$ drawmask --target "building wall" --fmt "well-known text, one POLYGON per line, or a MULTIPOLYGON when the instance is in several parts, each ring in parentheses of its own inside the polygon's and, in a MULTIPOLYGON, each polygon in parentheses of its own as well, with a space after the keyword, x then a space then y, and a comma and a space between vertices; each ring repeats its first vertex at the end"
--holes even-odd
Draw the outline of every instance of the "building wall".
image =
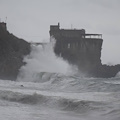
POLYGON ((85 75, 89 77, 99 77, 106 78, 115 77, 115 76, 120 70, 120 65, 110 66, 106 65, 102 65, 101 60, 101 53, 102 45, 103 41, 102 36, 101 34, 85 34, 85 31, 77 30, 68 30, 60 29, 54 30, 57 28, 50 30, 50 36, 52 36, 56 39, 56 43, 54 48, 54 52, 55 52, 57 56, 60 56, 69 62, 69 63, 77 66, 80 73, 82 72, 85 75), (81 34, 84 34, 82 37, 81 34), (94 36, 94 38, 91 37, 94 36), (90 38, 87 38, 88 37, 90 38))
POLYGON ((85 34, 85 30, 67 30, 61 29, 60 32, 61 36, 68 37, 81 37, 83 33, 84 34, 85 34))
POLYGON ((70 37, 80 37, 81 38, 83 33, 84 34, 85 34, 85 30, 83 29, 78 30, 74 29, 61 29, 60 30, 59 25, 53 25, 55 26, 50 26, 50 29, 49 33, 50 31, 50 36, 59 37, 57 36, 70 37))
POLYGON ((76 65, 83 71, 89 71, 93 69, 91 68, 95 68, 97 65, 101 65, 101 54, 102 44, 103 40, 101 39, 93 39, 89 40, 84 38, 83 40, 83 38, 79 39, 80 38, 73 38, 75 39, 69 38, 67 39, 64 37, 65 38, 61 37, 63 38, 58 38, 56 42, 55 48, 54 50, 56 54, 57 55, 62 57, 70 63, 76 65))
POLYGON ((85 34, 85 30, 84 29, 80 30, 69 30, 60 29, 56 30, 50 30, 50 36, 51 36, 55 37, 56 41, 55 47, 54 50, 55 54, 62 57, 70 63, 70 64, 77 65, 79 69, 80 70, 84 72, 89 73, 95 69, 97 68, 97 66, 101 65, 101 56, 102 42, 103 42, 102 38, 88 38, 82 37, 82 34, 85 34))

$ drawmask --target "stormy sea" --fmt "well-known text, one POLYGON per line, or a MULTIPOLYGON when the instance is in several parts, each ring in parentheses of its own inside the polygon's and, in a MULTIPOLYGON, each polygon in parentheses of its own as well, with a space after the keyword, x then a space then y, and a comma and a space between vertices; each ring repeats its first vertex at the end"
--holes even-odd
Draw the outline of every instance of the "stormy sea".
POLYGON ((31 45, 32 50, 30 55, 24 57, 24 61, 26 62, 26 65, 21 67, 20 72, 16 81, 4 80, 0 80, 0 119, 3 120, 120 120, 120 77, 119 73, 113 78, 88 78, 82 73, 78 72, 77 66, 69 65, 69 63, 61 58, 56 56, 53 51, 53 46, 52 42, 47 44, 39 45, 31 45))

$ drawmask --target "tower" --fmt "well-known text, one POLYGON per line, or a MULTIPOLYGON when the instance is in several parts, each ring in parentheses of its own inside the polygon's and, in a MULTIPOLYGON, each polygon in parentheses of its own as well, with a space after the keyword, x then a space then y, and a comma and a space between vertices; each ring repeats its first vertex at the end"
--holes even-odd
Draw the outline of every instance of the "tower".
POLYGON ((0 26, 5 30, 7 30, 6 23, 4 22, 0 22, 0 26))

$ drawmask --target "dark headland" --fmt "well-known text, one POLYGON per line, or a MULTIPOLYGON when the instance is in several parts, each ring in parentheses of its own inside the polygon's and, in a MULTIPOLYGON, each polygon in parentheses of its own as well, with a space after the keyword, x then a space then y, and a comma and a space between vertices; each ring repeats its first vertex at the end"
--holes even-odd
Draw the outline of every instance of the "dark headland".
POLYGON ((24 56, 30 53, 30 44, 24 40, 19 38, 18 38, 12 34, 10 34, 7 30, 7 28, 6 23, 2 22, 0 22, 0 79, 11 80, 16 80, 17 76, 19 72, 20 67, 25 64, 23 61, 24 56))
POLYGON ((58 25, 52 25, 50 26, 50 30, 49 32, 51 37, 53 37, 56 39, 56 43, 54 48, 54 52, 55 52, 57 56, 61 56, 71 64, 78 66, 79 70, 84 73, 87 75, 85 76, 94 77, 99 77, 106 78, 115 77, 116 75, 120 70, 120 65, 110 66, 109 66, 105 64, 103 65, 101 62, 101 53, 103 40, 102 38, 102 34, 86 34, 85 30, 83 29, 60 29, 60 26, 58 22, 58 25))

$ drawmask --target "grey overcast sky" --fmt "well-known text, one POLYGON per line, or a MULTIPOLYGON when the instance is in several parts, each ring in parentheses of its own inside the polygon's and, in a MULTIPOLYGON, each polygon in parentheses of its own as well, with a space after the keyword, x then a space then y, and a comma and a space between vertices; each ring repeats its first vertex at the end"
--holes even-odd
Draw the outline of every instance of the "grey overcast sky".
POLYGON ((120 63, 120 0, 0 0, 0 17, 1 21, 5 21, 6 16, 7 18, 7 27, 10 33, 12 33, 15 35, 28 41, 44 41, 48 40, 49 36, 49 26, 52 25, 57 24, 59 21, 60 23, 61 28, 71 28, 71 24, 73 28, 81 29, 85 29, 87 34, 88 33, 98 33, 103 34, 103 40, 104 40, 102 48, 102 54, 101 58, 103 63, 116 64, 120 63))

